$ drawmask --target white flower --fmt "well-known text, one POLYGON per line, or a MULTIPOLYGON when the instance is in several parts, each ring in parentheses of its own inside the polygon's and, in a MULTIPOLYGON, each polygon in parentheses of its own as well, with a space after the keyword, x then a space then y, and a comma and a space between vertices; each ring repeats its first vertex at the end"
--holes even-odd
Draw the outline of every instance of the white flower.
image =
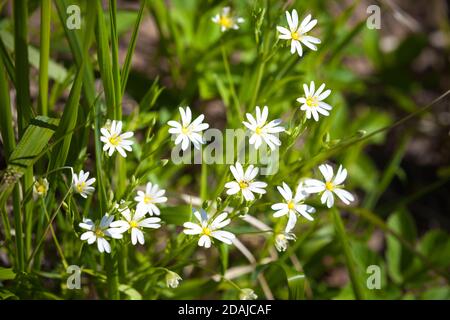
POLYGON ((301 183, 298 186, 296 192, 294 196, 290 188, 287 184, 283 182, 284 185, 276 187, 286 202, 277 203, 272 205, 271 208, 276 211, 273 216, 276 217, 280 217, 288 214, 289 218, 287 223, 286 230, 292 230, 295 226, 297 219, 297 214, 299 214, 311 221, 313 221, 311 214, 315 212, 315 209, 312 207, 303 203, 307 195, 301 183))
POLYGON ((246 116, 249 122, 243 121, 243 123, 249 130, 253 132, 252 136, 250 138, 249 143, 253 145, 254 143, 255 150, 259 148, 263 141, 272 149, 270 150, 275 150, 276 146, 280 146, 281 144, 280 139, 274 134, 284 132, 285 128, 281 126, 277 126, 281 123, 281 119, 276 119, 271 121, 267 124, 268 112, 268 107, 264 106, 262 113, 259 106, 256 106, 256 121, 252 114, 248 113, 247 112, 246 116))
POLYGON ((287 232, 281 233, 276 235, 275 240, 275 245, 276 249, 280 252, 283 252, 287 250, 289 240, 296 241, 296 236, 292 233, 290 233, 286 231, 287 232))
POLYGON ((123 158, 127 156, 125 151, 132 151, 131 145, 133 144, 133 141, 127 139, 131 138, 135 134, 132 132, 128 132, 122 133, 122 127, 123 123, 120 121, 113 120, 109 128, 106 126, 101 129, 102 136, 100 138, 104 145, 103 150, 108 152, 108 156, 112 156, 112 155, 116 149, 123 158))
POLYGON ((175 146, 181 143, 181 147, 183 151, 189 147, 189 143, 192 142, 192 143, 196 149, 200 149, 200 145, 205 143, 200 132, 209 128, 209 124, 203 123, 204 115, 202 114, 195 119, 191 123, 192 117, 191 109, 187 106, 185 111, 181 106, 179 110, 181 117, 181 124, 178 122, 172 120, 168 122, 168 125, 172 127, 167 131, 175 136, 175 146))
POLYGON ((150 215, 156 214, 154 215, 160 215, 160 209, 154 204, 163 203, 167 201, 167 197, 163 196, 165 193, 165 189, 159 189, 159 186, 156 184, 149 183, 147 183, 145 192, 141 191, 137 191, 137 196, 133 199, 138 202, 136 209, 136 211, 146 215, 147 211, 150 215))
POLYGON ((224 212, 218 215, 214 220, 210 221, 205 211, 201 213, 195 210, 194 215, 200 224, 196 224, 191 222, 186 222, 183 224, 184 228, 184 233, 190 235, 200 235, 200 238, 198 242, 199 246, 207 248, 210 248, 211 244, 211 237, 223 242, 227 244, 232 244, 232 240, 236 237, 233 233, 227 231, 219 230, 228 225, 232 221, 229 219, 227 219, 228 213, 224 212))
POLYGON ((312 30, 317 23, 317 19, 311 20, 311 15, 309 15, 299 24, 298 15, 295 9, 292 11, 292 15, 286 10, 286 16, 289 28, 290 29, 284 28, 286 27, 277 26, 277 30, 280 32, 279 39, 287 40, 291 40, 291 54, 297 52, 300 57, 303 55, 303 49, 301 43, 312 50, 317 51, 317 48, 315 44, 319 44, 321 43, 320 39, 307 35, 308 32, 312 30))
POLYGON ((228 30, 229 29, 235 29, 235 30, 239 29, 239 25, 237 24, 241 24, 245 21, 242 17, 238 17, 234 16, 230 13, 230 7, 224 7, 221 13, 220 14, 216 14, 212 19, 213 22, 217 24, 221 27, 221 31, 224 32, 228 30))
POLYGON ((257 298, 257 296, 252 289, 246 288, 242 288, 239 296, 240 300, 256 300, 257 298))
POLYGON ((330 110, 333 108, 322 100, 326 99, 330 95, 331 91, 329 89, 323 92, 326 84, 322 84, 315 92, 315 84, 312 80, 309 87, 305 84, 303 84, 305 96, 297 99, 298 102, 302 104, 301 109, 306 112, 306 118, 310 119, 312 114, 315 121, 319 121, 319 113, 325 116, 329 116, 329 112, 326 110, 330 110))
POLYGON ((109 242, 105 239, 108 237, 117 239, 121 239, 122 237, 121 231, 117 228, 110 227, 115 217, 105 214, 102 218, 99 224, 95 224, 91 219, 84 218, 82 223, 79 224, 80 227, 88 231, 84 232, 81 236, 80 239, 84 241, 86 240, 90 246, 96 241, 99 252, 103 253, 104 252, 111 253, 111 248, 109 242))
POLYGON ((258 173, 259 169, 251 165, 246 169, 245 174, 242 165, 238 162, 236 162, 235 166, 231 165, 230 169, 236 181, 232 181, 225 184, 225 187, 228 188, 227 194, 232 195, 241 192, 244 197, 246 201, 251 201, 255 199, 253 193, 264 194, 267 192, 263 189, 267 187, 267 183, 254 180, 258 173))
POLYGON ((143 245, 145 242, 143 233, 141 228, 151 228, 156 229, 162 226, 158 223, 162 220, 160 218, 154 217, 144 219, 145 212, 135 212, 133 216, 129 208, 125 208, 127 209, 119 210, 125 220, 118 220, 111 223, 111 227, 118 228, 122 233, 131 230, 131 239, 133 246, 138 242, 143 245))
POLYGON ((327 164, 323 164, 318 167, 323 176, 325 180, 324 182, 319 180, 313 179, 309 179, 305 181, 305 191, 309 193, 322 193, 321 200, 322 204, 326 203, 327 207, 330 208, 334 205, 334 197, 333 193, 337 195, 347 206, 350 202, 354 201, 353 195, 349 192, 343 189, 343 183, 347 176, 347 170, 340 165, 337 172, 334 178, 333 168, 327 164))
POLYGON ((84 172, 82 169, 77 176, 74 172, 73 177, 73 188, 75 192, 79 193, 82 197, 87 198, 88 195, 92 194, 95 190, 95 188, 91 186, 96 180, 95 178, 90 178, 92 179, 87 180, 89 176, 89 172, 84 172))
POLYGON ((33 177, 34 182, 33 185, 33 195, 34 199, 36 199, 40 197, 45 197, 47 193, 49 188, 49 184, 47 179, 45 178, 41 178, 35 179, 37 178, 33 177))
POLYGON ((180 282, 182 279, 177 273, 170 271, 168 271, 165 278, 166 278, 166 286, 172 288, 177 288, 179 284, 179 280, 180 282))

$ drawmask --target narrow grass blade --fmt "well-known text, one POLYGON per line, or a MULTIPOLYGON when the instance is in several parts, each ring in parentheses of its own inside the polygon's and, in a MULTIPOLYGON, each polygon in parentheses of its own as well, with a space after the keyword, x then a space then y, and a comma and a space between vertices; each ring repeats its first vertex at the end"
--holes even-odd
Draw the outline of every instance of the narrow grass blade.
POLYGON ((108 117, 112 119, 116 119, 117 115, 113 77, 111 63, 110 50, 108 42, 108 34, 107 30, 105 26, 105 20, 102 5, 100 1, 96 1, 97 22, 96 27, 97 52, 100 72, 103 84, 106 100, 108 117))
POLYGON ((19 131, 19 136, 22 135, 32 116, 32 111, 30 103, 29 76, 28 41, 27 29, 28 19, 28 1, 13 1, 14 21, 14 36, 15 40, 14 44, 15 60, 16 89, 17 93, 17 107, 19 131))
POLYGON ((136 46, 136 42, 139 29, 142 21, 145 4, 146 0, 141 0, 141 4, 140 7, 133 31, 130 41, 122 70, 121 77, 121 85, 122 95, 124 94, 129 74, 131 66, 132 57, 136 46))
POLYGON ((332 220, 335 226, 336 236, 341 246, 344 255, 345 261, 351 282, 353 291, 356 299, 364 299, 364 294, 363 281, 361 277, 358 273, 357 266, 355 262, 355 259, 352 253, 349 240, 346 234, 344 226, 338 210, 333 207, 330 211, 332 216, 332 220))
POLYGON ((42 0, 41 7, 40 37, 40 52, 39 75, 39 113, 43 115, 47 115, 48 111, 48 68, 50 53, 50 34, 51 12, 51 0, 42 0))
POLYGON ((50 161, 49 170, 53 170, 64 165, 68 154, 73 133, 72 132, 76 126, 77 122, 78 109, 82 85, 84 67, 82 65, 77 74, 69 96, 69 98, 64 110, 62 117, 55 135, 56 139, 64 137, 63 141, 54 148, 52 154, 50 161))

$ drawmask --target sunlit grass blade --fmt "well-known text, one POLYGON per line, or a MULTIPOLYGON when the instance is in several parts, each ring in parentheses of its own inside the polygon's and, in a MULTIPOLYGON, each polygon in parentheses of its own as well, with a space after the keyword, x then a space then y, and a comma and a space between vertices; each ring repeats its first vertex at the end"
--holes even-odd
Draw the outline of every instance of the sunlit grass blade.
POLYGON ((41 4, 41 11, 40 34, 40 54, 39 77, 39 113, 43 115, 47 115, 48 111, 48 66, 50 54, 50 34, 51 12, 51 0, 43 0, 41 4))
POLYGON ((82 85, 84 67, 82 65, 77 74, 72 87, 67 104, 66 105, 57 130, 55 134, 56 139, 64 137, 63 141, 54 148, 50 159, 49 170, 53 170, 64 165, 68 154, 72 138, 72 130, 76 127, 79 108, 79 103, 82 85))
POLYGON ((108 117, 111 119, 117 119, 118 114, 117 113, 114 85, 111 61, 109 44, 108 41, 108 33, 105 24, 105 20, 102 6, 101 2, 97 1, 96 4, 97 20, 96 29, 97 51, 100 72, 104 89, 106 100, 108 117))
POLYGON ((117 4, 116 0, 109 0, 110 26, 111 49, 112 61, 112 73, 114 90, 115 98, 115 108, 114 112, 116 120, 121 120, 122 116, 121 95, 122 95, 121 84, 121 79, 119 63, 119 56, 118 52, 119 42, 117 32, 117 4))
POLYGON ((135 50, 138 33, 142 21, 146 0, 141 0, 140 8, 138 14, 132 34, 125 59, 122 69, 121 76, 121 85, 122 95, 124 94, 126 87, 131 66, 132 58, 135 50))
POLYGON ((38 158, 39 155, 46 146, 56 130, 59 120, 50 118, 43 116, 39 116, 33 119, 32 119, 23 136, 10 156, 8 165, 3 175, 0 185, 0 205, 4 205, 7 198, 14 186, 25 173, 35 162, 38 158))

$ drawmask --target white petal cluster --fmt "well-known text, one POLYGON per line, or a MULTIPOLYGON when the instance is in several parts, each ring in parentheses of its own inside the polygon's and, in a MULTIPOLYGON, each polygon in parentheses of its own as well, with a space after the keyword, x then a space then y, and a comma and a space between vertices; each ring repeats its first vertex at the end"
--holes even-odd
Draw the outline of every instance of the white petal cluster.
POLYGON ((192 121, 192 113, 190 108, 188 107, 184 109, 180 107, 179 110, 181 118, 181 123, 173 120, 168 121, 168 125, 172 127, 169 131, 175 138, 175 145, 181 144, 181 147, 183 151, 187 150, 191 142, 196 149, 200 149, 200 145, 205 143, 202 137, 202 131, 203 131, 209 128, 209 124, 203 123, 204 115, 202 114, 192 121))
POLYGON ((224 7, 221 12, 221 13, 215 15, 212 19, 212 21, 220 26, 222 32, 232 29, 236 30, 239 29, 239 24, 242 24, 245 20, 241 17, 237 17, 232 15, 230 7, 224 7))
POLYGON ((329 111, 333 108, 322 100, 326 99, 331 93, 331 90, 325 90, 325 84, 323 84, 315 91, 315 82, 311 80, 309 88, 306 84, 303 85, 305 96, 297 99, 298 102, 302 104, 300 109, 306 112, 306 118, 309 119, 312 117, 315 121, 319 121, 319 114, 325 116, 329 116, 329 111))
POLYGON ((267 183, 254 180, 258 174, 259 169, 251 164, 244 172, 242 165, 238 162, 236 162, 235 166, 230 166, 230 169, 236 181, 231 181, 225 184, 225 186, 228 190, 227 189, 227 194, 232 195, 241 192, 246 201, 253 201, 255 198, 254 193, 261 194, 265 194, 266 192, 267 183))
POLYGON ((305 181, 305 191, 309 193, 321 193, 321 201, 324 205, 326 203, 327 207, 330 208, 334 205, 334 195, 341 199, 341 201, 347 205, 354 200, 354 196, 349 192, 343 189, 344 187, 343 183, 346 179, 347 175, 347 170, 340 165, 335 176, 333 171, 333 167, 327 164, 323 164, 319 166, 319 169, 324 178, 324 181, 319 180, 315 179, 309 179, 305 181))
POLYGON ((85 171, 81 170, 78 175, 74 173, 73 176, 72 185, 74 192, 78 193, 84 198, 86 198, 95 191, 95 189, 92 185, 97 180, 94 178, 88 179, 89 175, 89 171, 83 172, 85 171))
POLYGON ((315 209, 308 205, 304 204, 304 201, 308 194, 305 191, 302 184, 298 185, 295 195, 287 184, 283 182, 282 185, 277 187, 278 190, 284 199, 284 202, 277 203, 272 205, 271 208, 276 211, 273 216, 276 217, 281 217, 288 214, 288 222, 285 230, 292 230, 295 226, 297 219, 297 215, 300 215, 309 220, 313 221, 311 214, 315 213, 315 209))
POLYGON ((249 142, 252 146, 253 144, 256 150, 260 147, 263 141, 273 150, 282 144, 276 134, 280 133, 285 131, 285 127, 279 126, 281 123, 281 119, 277 119, 267 122, 268 116, 268 107, 264 106, 262 112, 259 106, 256 106, 256 120, 251 113, 247 113, 246 115, 248 122, 244 121, 243 120, 243 124, 252 132, 249 142))
POLYGON ((220 214, 214 219, 210 219, 205 211, 200 212, 195 210, 194 215, 198 222, 199 223, 187 222, 183 223, 184 229, 184 233, 190 235, 199 235, 200 237, 198 243, 199 247, 211 248, 212 238, 216 239, 227 244, 232 244, 232 240, 236 237, 233 233, 227 231, 219 230, 223 228, 228 225, 232 221, 228 218, 228 213, 224 212, 220 214))
POLYGON ((146 186, 145 192, 143 191, 137 191, 137 195, 134 199, 137 203, 136 212, 140 212, 138 213, 143 214, 149 213, 152 217, 153 214, 160 216, 160 211, 156 204, 164 203, 168 200, 164 195, 166 191, 159 188, 158 184, 152 184, 150 181, 146 186))
POLYGON ((88 230, 81 235, 80 239, 87 242, 90 245, 96 242, 98 250, 101 253, 105 252, 110 254, 111 250, 110 242, 109 244, 108 238, 121 239, 122 237, 122 231, 118 228, 112 227, 111 224, 113 223, 114 217, 107 214, 105 214, 102 218, 99 223, 95 223, 90 219, 83 219, 83 222, 79 224, 82 229, 88 230))
POLYGON ((110 126, 106 126, 100 129, 102 135, 100 139, 104 144, 103 150, 108 152, 108 156, 112 156, 113 153, 117 150, 122 157, 127 157, 125 150, 126 151, 131 152, 132 150, 131 146, 133 143, 133 141, 129 140, 135 134, 132 132, 128 132, 122 133, 122 129, 123 123, 120 121, 113 120, 110 126))
POLYGON ((314 51, 317 51, 317 47, 316 44, 320 44, 322 42, 318 38, 308 35, 308 32, 312 30, 317 24, 317 20, 315 19, 312 20, 312 16, 308 15, 299 25, 298 12, 294 9, 292 12, 292 14, 286 11, 286 16, 288 24, 289 29, 281 26, 276 26, 279 33, 279 39, 291 41, 291 54, 297 53, 300 57, 303 55, 303 51, 302 44, 314 51))

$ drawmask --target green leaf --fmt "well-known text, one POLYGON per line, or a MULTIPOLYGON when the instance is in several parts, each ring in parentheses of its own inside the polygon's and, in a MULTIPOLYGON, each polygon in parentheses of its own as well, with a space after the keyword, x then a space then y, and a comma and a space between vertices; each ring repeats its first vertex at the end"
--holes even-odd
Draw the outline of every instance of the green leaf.
POLYGON ((120 284, 118 290, 128 296, 130 300, 142 300, 142 296, 141 295, 137 290, 132 287, 128 285, 120 284))
POLYGON ((6 268, 0 267, 0 281, 6 280, 10 280, 14 279, 16 275, 12 268, 6 268))
MULTIPOLYGON (((53 60, 49 58, 48 65, 48 76, 52 79, 59 83, 63 83, 65 79, 66 79, 68 75, 68 71, 64 67, 53 60)), ((29 45, 28 48, 29 61, 32 66, 38 70, 39 70, 40 60, 40 52, 33 46, 29 45)), ((14 38, 8 31, 4 30, 0 30, 0 36, 6 48, 12 52, 14 51, 14 38)))
MULTIPOLYGON (((412 254, 405 246, 401 244, 399 240, 391 235, 387 235, 387 250, 386 255, 389 273, 392 278, 395 282, 400 283, 404 280, 404 273, 411 265, 413 258, 412 254)), ((399 211, 392 214, 387 221, 387 225, 404 239, 410 243, 414 243, 416 239, 416 229, 413 218, 405 211, 399 211)))
POLYGON ((450 267, 450 236, 446 233, 440 230, 432 230, 425 234, 425 235, 421 240, 419 244, 418 250, 428 257, 431 263, 444 269, 450 267))
POLYGON ((181 205, 179 206, 160 208, 161 214, 161 218, 164 222, 168 224, 181 225, 185 222, 190 220, 191 214, 191 207, 188 205, 181 205))
POLYGON ((30 124, 26 129, 24 135, 11 155, 9 161, 9 163, 2 177, 0 185, 0 206, 5 204, 6 200, 11 192, 14 186, 28 169, 35 163, 53 135, 57 128, 58 119, 50 118, 43 116, 39 116, 31 120, 30 124))

